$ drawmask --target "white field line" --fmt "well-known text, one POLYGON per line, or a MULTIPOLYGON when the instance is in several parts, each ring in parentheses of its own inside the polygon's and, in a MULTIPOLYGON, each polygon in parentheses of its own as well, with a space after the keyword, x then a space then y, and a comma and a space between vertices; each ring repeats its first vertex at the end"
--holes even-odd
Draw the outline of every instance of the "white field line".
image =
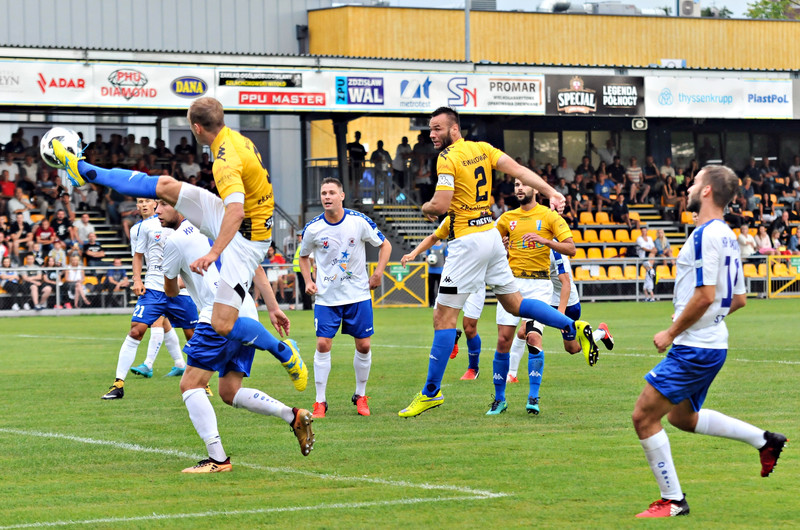
MULTIPOLYGON (((8 337, 62 340, 77 340, 108 341, 120 343, 125 339, 82 336, 42 335, 20 334, 8 335, 8 337)), ((663 358, 666 354, 628 353, 620 353, 623 351, 638 352, 640 349, 630 348, 621 348, 618 347, 612 352, 601 350, 601 356, 620 357, 633 357, 654 358, 658 359, 663 358)), ((764 359, 758 360, 752 359, 728 357, 727 361, 747 363, 770 363, 788 365, 800 365, 800 361, 796 361, 775 359, 764 359)), ((376 348, 425 350, 429 350, 431 346, 402 345, 373 342, 373 344, 376 348)), ((795 348, 770 348, 774 351, 779 352, 796 352, 795 348)))
POLYGON ((203 512, 166 514, 155 514, 130 517, 102 518, 86 520, 74 520, 28 523, 6 526, 0 526, 0 530, 52 527, 79 525, 92 525, 176 519, 202 518, 211 517, 309 511, 362 508, 381 506, 404 505, 439 502, 474 500, 480 500, 490 498, 482 495, 468 496, 439 497, 429 498, 411 498, 391 500, 344 503, 335 503, 304 506, 264 508, 260 509, 207 511, 203 512))
MULTIPOLYGON (((348 482, 363 482, 403 488, 411 488, 427 490, 438 490, 474 496, 476 498, 492 498, 508 496, 508 494, 451 485, 439 484, 417 483, 369 477, 354 477, 281 467, 263 466, 236 460, 235 465, 278 474, 295 474, 325 480, 348 482)), ((58 439, 87 444, 108 446, 129 451, 151 453, 182 458, 198 461, 207 455, 194 454, 176 450, 148 447, 130 443, 96 439, 49 432, 34 431, 6 428, 0 428, 0 433, 5 433, 23 436, 58 439)))

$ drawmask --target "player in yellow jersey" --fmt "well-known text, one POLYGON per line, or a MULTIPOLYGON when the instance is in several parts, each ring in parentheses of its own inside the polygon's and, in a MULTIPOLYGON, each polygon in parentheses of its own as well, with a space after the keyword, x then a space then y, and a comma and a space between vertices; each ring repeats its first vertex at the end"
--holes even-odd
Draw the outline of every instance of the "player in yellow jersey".
MULTIPOLYGON (((274 199, 269 175, 254 144, 247 138, 225 126, 222 105, 215 98, 203 97, 193 101, 187 113, 192 133, 200 144, 210 146, 214 157, 213 174, 220 197, 196 186, 181 182, 169 176, 152 176, 139 172, 121 169, 104 169, 87 163, 82 157, 69 153, 57 139, 52 142, 54 154, 63 165, 74 184, 81 185, 86 181, 113 188, 123 194, 163 200, 174 207, 214 243, 209 252, 191 263, 191 271, 201 274, 221 258, 219 285, 216 294, 211 320, 214 331, 223 336, 272 353, 284 365, 298 390, 306 389, 307 370, 292 339, 280 342, 257 320, 239 316, 239 309, 271 244, 272 218, 274 199)), ((279 307, 271 290, 265 298, 272 322, 281 335, 289 332, 289 320, 279 307)))
MULTIPOLYGON (((430 354, 427 382, 410 404, 399 412, 400 417, 411 417, 442 404, 441 382, 455 339, 458 314, 469 294, 490 285, 503 308, 510 314, 538 321, 563 330, 576 331, 587 357, 596 356, 597 348, 591 335, 591 327, 585 322, 572 320, 541 301, 522 298, 516 285, 499 232, 493 228, 489 196, 492 186, 492 170, 496 169, 519 179, 522 183, 535 189, 548 198, 553 209, 562 210, 566 200, 535 173, 517 163, 509 156, 487 143, 467 141, 462 138, 458 114, 451 108, 441 107, 432 113, 430 121, 430 135, 435 148, 441 150, 437 163, 438 182, 433 198, 422 206, 422 212, 430 219, 446 213, 450 220, 448 258, 444 266, 434 314, 434 339, 430 354)), ((508 353, 498 360, 508 370, 508 353)), ((495 359, 495 372, 502 370, 495 359)))

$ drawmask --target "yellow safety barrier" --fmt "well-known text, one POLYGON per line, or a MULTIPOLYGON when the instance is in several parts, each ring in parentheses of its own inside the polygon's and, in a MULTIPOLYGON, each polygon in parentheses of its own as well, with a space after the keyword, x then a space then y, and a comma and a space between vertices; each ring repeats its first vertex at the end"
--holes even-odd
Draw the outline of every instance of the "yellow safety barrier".
MULTIPOLYGON (((428 264, 424 262, 412 262, 404 266, 397 262, 390 262, 385 269, 380 286, 371 292, 373 307, 428 307, 428 264)), ((370 276, 375 270, 377 263, 369 263, 370 276)))
POLYGON ((767 285, 769 298, 796 298, 800 297, 800 256, 794 255, 773 255, 768 256, 767 269, 767 285))

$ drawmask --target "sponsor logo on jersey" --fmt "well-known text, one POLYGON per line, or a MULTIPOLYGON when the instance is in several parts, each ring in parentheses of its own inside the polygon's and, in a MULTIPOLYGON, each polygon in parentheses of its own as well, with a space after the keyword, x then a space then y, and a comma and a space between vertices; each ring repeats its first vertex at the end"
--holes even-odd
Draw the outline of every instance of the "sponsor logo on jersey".
POLYGON ((115 98, 119 97, 129 100, 135 98, 139 99, 144 98, 156 98, 158 94, 156 88, 147 88, 148 80, 145 74, 135 69, 118 69, 109 74, 107 80, 110 86, 100 86, 101 97, 111 97, 115 98))
MULTIPOLYGON (((86 88, 86 81, 82 78, 74 78, 52 77, 47 78, 40 72, 38 76, 37 84, 43 94, 52 89, 65 89, 82 90, 86 88)), ((15 82, 19 83, 19 78, 17 78, 15 82)))
POLYGON ((470 106, 477 107, 477 88, 470 89, 469 82, 467 77, 453 77, 448 81, 447 86, 449 94, 447 101, 448 106, 455 107, 466 107, 470 106))
POLYGON ((201 96, 207 92, 208 88, 208 83, 202 79, 194 76, 185 76, 174 79, 170 84, 170 88, 173 93, 181 97, 192 98, 201 96))
POLYGON ((350 238, 348 241, 348 246, 350 247, 354 247, 356 243, 355 238, 350 238))
POLYGON ((595 113, 597 109, 596 90, 585 88, 583 79, 578 76, 574 76, 570 81, 569 89, 559 89, 557 99, 557 111, 569 114, 584 114, 595 113))
POLYGON ((334 276, 326 276, 322 279, 325 281, 332 282, 336 280, 337 276, 337 274, 332 275, 334 276))
POLYGON ((355 77, 337 76, 335 82, 336 104, 343 105, 384 105, 384 79, 381 77, 355 77))
POLYGON ((470 219, 468 222, 468 226, 483 226, 489 224, 493 222, 492 215, 485 215, 475 219, 470 219))
POLYGON ((327 250, 329 247, 329 241, 327 237, 326 237, 322 239, 322 248, 327 250))

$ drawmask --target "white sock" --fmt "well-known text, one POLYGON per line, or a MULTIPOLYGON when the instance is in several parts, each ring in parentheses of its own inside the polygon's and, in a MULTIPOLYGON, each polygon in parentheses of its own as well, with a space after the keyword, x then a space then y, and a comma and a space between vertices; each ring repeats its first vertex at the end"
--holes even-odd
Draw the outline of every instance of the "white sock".
POLYGON ((668 436, 663 429, 654 435, 640 441, 649 464, 659 486, 661 493, 661 497, 665 499, 682 500, 684 496, 682 492, 672 458, 668 436))
POLYGON ((606 331, 602 329, 595 329, 592 334, 595 342, 599 342, 607 336, 606 331))
POLYGON ((209 457, 216 461, 221 462, 226 460, 227 456, 221 443, 221 439, 217 427, 217 421, 214 409, 207 396, 204 388, 196 388, 185 391, 182 395, 186 407, 189 413, 190 418, 200 438, 205 442, 208 451, 209 457))
POLYGON ((366 395, 366 386, 369 376, 371 365, 371 350, 364 354, 359 352, 356 349, 354 356, 353 364, 356 378, 356 387, 355 394, 361 396, 366 395))
POLYGON ((134 339, 127 335, 126 338, 121 347, 119 354, 116 372, 116 378, 124 380, 134 362, 138 347, 141 341, 134 339))
POLYGON ((518 368, 521 360, 525 352, 526 341, 519 338, 515 335, 510 348, 509 367, 508 375, 516 377, 518 372, 518 368))
POLYGON ((764 433, 765 431, 745 422, 728 416, 714 410, 706 409, 701 409, 698 413, 698 420, 695 429, 695 433, 727 438, 745 442, 758 449, 764 446, 765 442, 764 433))
POLYGON ((174 328, 164 335, 164 341, 168 350, 168 351, 174 362, 174 366, 178 368, 185 368, 186 366, 180 346, 179 340, 174 328))
POLYGON ((324 352, 315 351, 313 368, 316 391, 316 402, 326 402, 326 389, 328 377, 331 369, 331 359, 330 352, 324 352))
POLYGON ((255 413, 282 418, 286 423, 291 423, 294 419, 294 414, 291 408, 261 391, 256 389, 244 388, 240 388, 234 397, 232 404, 234 408, 242 408, 255 413))
POLYGON ((148 347, 147 356, 144 363, 148 368, 152 370, 156 358, 164 338, 164 329, 160 327, 150 327, 150 337, 148 347))

